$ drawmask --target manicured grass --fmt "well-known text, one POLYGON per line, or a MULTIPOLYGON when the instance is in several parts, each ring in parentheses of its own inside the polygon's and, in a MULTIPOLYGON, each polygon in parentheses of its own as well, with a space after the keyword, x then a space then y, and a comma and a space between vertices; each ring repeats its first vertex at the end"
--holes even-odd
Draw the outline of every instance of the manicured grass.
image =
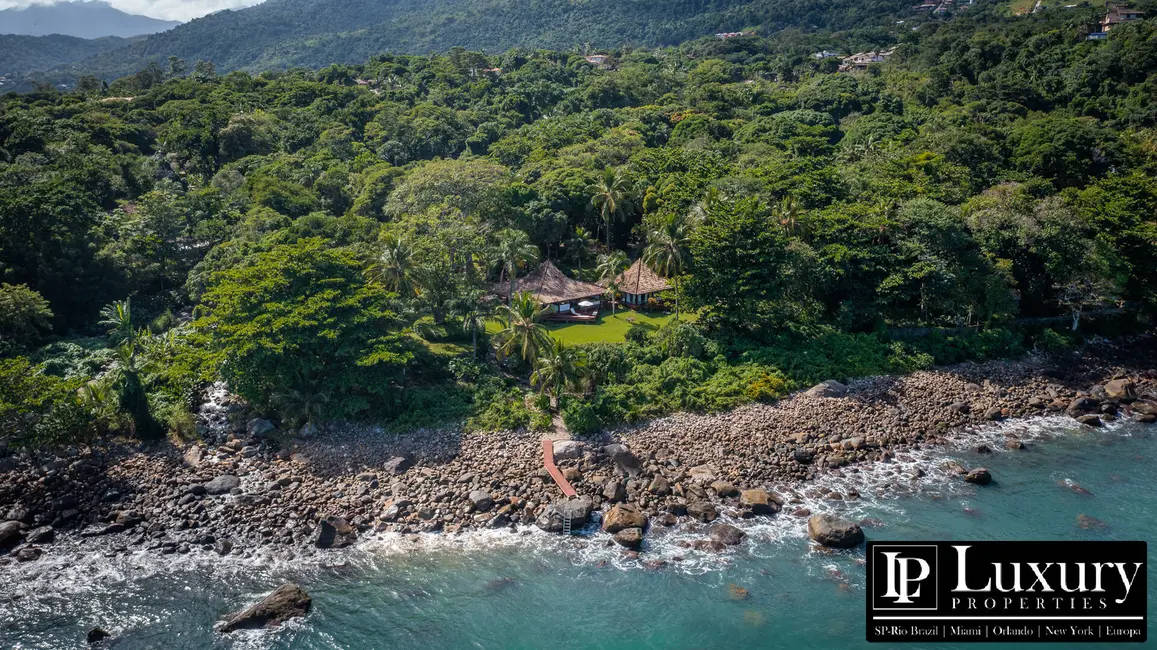
MULTIPOLYGON (((619 310, 613 317, 609 311, 602 312, 595 323, 546 323, 546 327, 554 337, 568 344, 604 343, 616 343, 623 342, 629 329, 636 324, 647 324, 659 327, 674 319, 674 313, 633 311, 629 310, 619 310)), ((693 314, 681 314, 681 320, 692 321, 697 317, 693 314)))
MULTIPOLYGON (((570 345, 593 343, 619 343, 625 341, 627 331, 635 324, 648 324, 658 328, 675 318, 674 313, 634 311, 621 308, 613 317, 610 311, 604 311, 594 323, 568 323, 544 322, 545 326, 552 336, 570 345)), ((501 327, 497 320, 488 320, 486 330, 492 334, 500 331, 501 327)), ((680 320, 692 323, 698 319, 698 313, 681 313, 680 320)))

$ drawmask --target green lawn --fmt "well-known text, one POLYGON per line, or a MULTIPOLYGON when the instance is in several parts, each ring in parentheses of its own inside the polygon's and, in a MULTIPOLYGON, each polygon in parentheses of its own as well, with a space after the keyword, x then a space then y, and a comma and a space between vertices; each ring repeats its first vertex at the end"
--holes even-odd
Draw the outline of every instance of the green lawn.
MULTIPOLYGON (((648 324, 659 327, 675 318, 673 313, 634 311, 621 309, 613 317, 609 311, 603 311, 595 323, 560 323, 546 322, 545 325, 552 336, 571 345, 603 342, 614 343, 623 342, 630 327, 636 324, 648 324)), ((698 314, 683 313, 680 317, 683 321, 692 322, 698 319, 698 314)), ((495 320, 487 323, 487 330, 492 333, 497 331, 501 328, 495 320)))

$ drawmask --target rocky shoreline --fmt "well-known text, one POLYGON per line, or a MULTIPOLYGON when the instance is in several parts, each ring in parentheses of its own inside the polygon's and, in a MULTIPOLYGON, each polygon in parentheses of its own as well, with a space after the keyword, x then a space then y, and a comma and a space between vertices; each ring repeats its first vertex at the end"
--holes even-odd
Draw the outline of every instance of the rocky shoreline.
MULTIPOLYGON (((818 486, 816 478, 855 471, 859 462, 901 460, 914 450, 943 442, 951 433, 988 422, 1047 414, 1066 415, 1089 427, 1122 417, 1150 423, 1157 419, 1157 373, 1151 336, 1121 344, 1101 345, 1046 358, 964 365, 901 376, 826 383, 768 405, 755 405, 716 415, 679 414, 583 440, 555 441, 556 462, 579 496, 566 501, 543 467, 541 435, 529 432, 470 433, 446 430, 393 435, 351 427, 291 438, 219 390, 199 413, 203 441, 193 445, 119 446, 103 451, 69 449, 50 457, 0 450, 0 565, 39 560, 59 539, 99 537, 110 541, 111 552, 187 553, 199 549, 244 556, 265 551, 302 555, 348 546, 368 532, 455 533, 533 525, 550 533, 598 522, 629 554, 638 552, 650 527, 710 523, 695 548, 717 551, 742 542, 744 532, 717 518, 810 517, 801 497, 842 501, 860 497, 853 487, 836 494, 818 486)), ((857 526, 819 515, 807 523, 812 539, 832 547, 856 545, 863 537, 857 526)), ((985 484, 988 472, 956 466, 962 480, 985 484)), ((1004 445, 1017 450, 1025 443, 1008 437, 1004 445)))

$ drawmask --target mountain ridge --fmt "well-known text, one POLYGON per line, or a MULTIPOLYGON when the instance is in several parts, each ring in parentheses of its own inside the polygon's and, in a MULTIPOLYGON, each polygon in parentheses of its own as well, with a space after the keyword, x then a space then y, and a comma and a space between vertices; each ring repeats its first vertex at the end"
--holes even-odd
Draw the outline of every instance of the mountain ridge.
POLYGON ((0 10, 0 35, 43 36, 57 35, 88 39, 110 37, 126 38, 161 32, 180 25, 180 21, 168 21, 124 12, 101 0, 77 1, 33 6, 0 10))
POLYGON ((909 5, 908 0, 697 0, 675 3, 658 0, 589 0, 579 3, 568 0, 487 0, 481 3, 464 0, 271 0, 248 8, 216 12, 119 48, 105 51, 78 62, 68 62, 50 69, 48 77, 61 84, 87 73, 109 80, 136 72, 151 62, 163 63, 171 55, 185 60, 190 66, 197 60, 212 61, 220 73, 235 70, 258 71, 296 67, 320 68, 332 64, 357 63, 383 52, 416 54, 459 47, 496 53, 515 47, 570 49, 577 46, 605 47, 670 45, 719 32, 753 28, 770 32, 788 27, 841 29, 886 24, 909 5))

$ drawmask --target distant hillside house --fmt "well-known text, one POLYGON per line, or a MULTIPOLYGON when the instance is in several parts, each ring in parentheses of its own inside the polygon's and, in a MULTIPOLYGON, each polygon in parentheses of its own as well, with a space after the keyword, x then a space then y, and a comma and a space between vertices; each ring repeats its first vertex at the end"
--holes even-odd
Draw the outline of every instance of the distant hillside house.
MULTIPOLYGON (((534 272, 515 280, 515 293, 530 292, 542 307, 550 307, 551 313, 547 315, 547 319, 583 321, 596 319, 602 302, 602 297, 606 290, 598 285, 569 278, 549 261, 544 261, 534 272)), ((495 294, 508 302, 509 282, 501 279, 493 288, 495 294)))
POLYGON ((866 70, 871 64, 885 61, 894 52, 894 48, 886 51, 873 51, 857 53, 842 59, 842 62, 838 69, 840 71, 849 71, 866 70))
POLYGON ((610 69, 612 66, 611 58, 607 55, 599 54, 594 55, 588 55, 584 57, 587 62, 600 68, 605 69, 610 69))
POLYGON ((838 57, 841 55, 837 52, 833 52, 824 50, 819 52, 812 54, 812 57, 816 59, 824 59, 838 57))
POLYGON ((1109 32, 1115 26, 1142 19, 1145 15, 1144 12, 1121 6, 1112 6, 1100 23, 1101 32, 1109 32))
MULTIPOLYGON (((654 297, 658 293, 669 290, 671 287, 667 281, 648 267, 641 259, 637 259, 630 267, 616 278, 617 290, 623 293, 623 302, 629 306, 645 306, 650 298, 654 297)), ((610 281, 604 280, 598 283, 603 286, 610 286, 610 281)))
POLYGON ((746 32, 726 32, 724 33, 719 33, 715 34, 715 37, 721 40, 726 40, 746 36, 749 34, 746 32))

